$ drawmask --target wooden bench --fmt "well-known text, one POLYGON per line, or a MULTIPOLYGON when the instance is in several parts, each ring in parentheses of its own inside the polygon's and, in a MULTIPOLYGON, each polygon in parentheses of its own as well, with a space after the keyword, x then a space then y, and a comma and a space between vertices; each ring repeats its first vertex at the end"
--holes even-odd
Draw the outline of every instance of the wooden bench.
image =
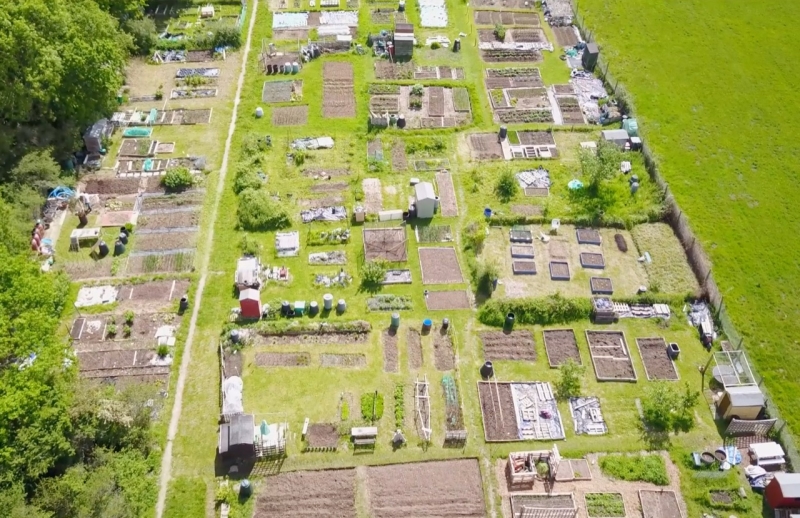
POLYGON ((370 446, 375 447, 378 431, 377 427, 355 427, 351 429, 351 437, 353 441, 354 447, 366 447, 370 446))

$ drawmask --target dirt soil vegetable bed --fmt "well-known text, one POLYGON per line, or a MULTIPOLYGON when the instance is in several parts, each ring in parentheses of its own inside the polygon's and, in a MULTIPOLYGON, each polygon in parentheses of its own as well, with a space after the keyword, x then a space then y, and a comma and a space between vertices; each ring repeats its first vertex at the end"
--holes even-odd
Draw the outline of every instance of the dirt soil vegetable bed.
POLYGON ((458 215, 458 210, 455 192, 452 179, 451 174, 447 172, 440 172, 436 174, 436 182, 438 187, 440 199, 440 209, 442 217, 454 217, 458 215))
POLYGON ((676 495, 674 491, 639 490, 639 495, 643 513, 646 518, 682 518, 682 513, 676 495))
MULTIPOLYGON (((160 302, 166 304, 185 295, 188 290, 190 283, 188 280, 165 280, 159 281, 147 282, 139 284, 130 284, 121 286, 118 295, 121 310, 133 309, 140 304, 151 306, 155 303, 160 302)), ((151 310, 161 309, 159 308, 153 308, 151 310)))
POLYGON ((422 273, 423 284, 455 284, 463 282, 463 277, 454 248, 440 248, 419 248, 419 254, 422 273))
POLYGON ((543 332, 545 347, 550 367, 557 367, 565 363, 568 359, 572 359, 575 363, 580 364, 582 363, 574 331, 571 329, 550 329, 543 332))
POLYGON ((396 329, 385 329, 382 334, 382 340, 384 356, 384 372, 399 372, 398 351, 398 338, 396 329))
POLYGON ((407 336, 408 366, 409 370, 415 370, 421 368, 423 365, 423 355, 420 332, 415 329, 407 329, 407 336))
POLYGON ((255 339, 257 344, 268 345, 299 345, 308 344, 317 345, 340 344, 359 344, 369 342, 369 333, 347 332, 340 333, 314 333, 275 335, 266 336, 257 335, 255 339))
POLYGON ((469 140, 472 156, 475 160, 495 160, 503 158, 502 146, 498 140, 497 134, 492 133, 471 134, 469 140))
POLYGON ((170 233, 148 234, 143 234, 136 237, 134 250, 138 251, 153 251, 174 250, 194 247, 197 234, 194 232, 168 232, 170 233))
POLYGON ((668 356, 666 341, 662 338, 656 337, 654 338, 636 338, 636 342, 643 362, 648 380, 678 380, 679 377, 673 362, 668 356))
POLYGON ((479 335, 483 343, 484 357, 487 361, 509 360, 518 360, 535 361, 536 357, 534 338, 531 332, 526 330, 521 330, 508 333, 497 331, 484 332, 479 335))
POLYGON ((396 227, 394 228, 364 228, 363 233, 366 260, 369 261, 380 259, 390 262, 404 262, 407 260, 406 239, 406 232, 404 227, 396 227))
POLYGON ((611 278, 595 277, 591 277, 590 282, 590 286, 592 294, 606 294, 608 295, 613 294, 613 284, 611 278))
POLYGON ((308 116, 308 105, 301 105, 299 106, 278 107, 273 108, 272 117, 272 124, 276 126, 295 126, 307 124, 308 116))
POLYGON ((128 274, 144 274, 162 272, 176 272, 174 273, 189 271, 194 267, 194 250, 182 252, 131 256, 129 257, 126 270, 128 274))
POLYGON ((600 381, 636 381, 637 377, 633 364, 630 357, 630 352, 623 333, 619 331, 597 331, 587 330, 586 335, 594 365, 596 377, 600 381))
POLYGON ((481 50, 482 59, 486 62, 496 62, 500 63, 505 62, 537 62, 542 61, 543 57, 540 51, 536 50, 508 49, 493 49, 491 50, 481 50))
POLYGON ((310 354, 306 352, 288 353, 281 353, 263 352, 256 354, 255 359, 256 365, 263 367, 286 367, 309 366, 311 362, 310 354))
POLYGON ((166 213, 159 213, 140 216, 137 222, 138 229, 144 229, 148 230, 166 228, 186 228, 195 227, 199 224, 200 218, 200 211, 186 211, 166 213))
POLYGON ((482 484, 478 461, 474 459, 459 460, 401 464, 367 468, 367 489, 369 496, 369 516, 376 518, 402 518, 413 517, 418 518, 439 517, 482 518, 486 515, 482 484))
POLYGON ((356 518, 356 475, 354 469, 338 470, 311 471, 283 473, 269 478, 269 483, 262 486, 258 493, 254 514, 254 518, 296 518, 300 516, 334 516, 344 518, 356 518))
POLYGON ((333 450, 337 448, 339 439, 337 427, 333 424, 327 423, 313 423, 309 425, 306 437, 307 444, 306 449, 313 450, 333 450))
POLYGON ((83 192, 87 194, 112 195, 114 194, 119 195, 138 194, 141 183, 141 180, 132 178, 110 178, 106 179, 91 179, 86 182, 83 192))
POLYGON ((451 338, 447 332, 448 330, 440 329, 434 333, 433 340, 435 366, 437 370, 446 371, 454 369, 455 365, 454 351, 451 338))
POLYGON ((471 306, 469 297, 466 291, 458 290, 454 291, 430 291, 426 297, 426 305, 428 310, 448 310, 471 309, 471 306))
POLYGON ((519 441, 519 433, 510 383, 478 382, 478 389, 486 441, 519 441))

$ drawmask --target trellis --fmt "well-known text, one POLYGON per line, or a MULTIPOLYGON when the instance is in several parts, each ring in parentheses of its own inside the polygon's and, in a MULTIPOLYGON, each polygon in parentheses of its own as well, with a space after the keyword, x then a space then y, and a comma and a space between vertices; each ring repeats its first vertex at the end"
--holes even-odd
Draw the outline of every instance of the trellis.
POLYGON ((421 381, 418 377, 415 382, 415 406, 417 421, 423 441, 430 442, 431 437, 431 432, 430 417, 431 413, 430 408, 429 383, 426 374, 421 381))

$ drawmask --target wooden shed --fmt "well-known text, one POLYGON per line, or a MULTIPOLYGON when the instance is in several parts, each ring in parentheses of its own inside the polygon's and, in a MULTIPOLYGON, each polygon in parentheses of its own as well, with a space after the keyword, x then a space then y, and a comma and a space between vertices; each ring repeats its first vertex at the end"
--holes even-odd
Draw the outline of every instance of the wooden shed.
POLYGON ((260 298, 260 291, 250 288, 248 289, 240 290, 239 298, 240 306, 240 315, 244 318, 260 319, 262 312, 262 308, 260 298))
POLYGON ((727 388, 724 393, 718 404, 718 413, 725 419, 736 418, 748 420, 754 420, 758 418, 765 405, 765 399, 763 394, 757 385, 748 385, 750 386, 731 387, 727 388))
POLYGON ((777 472, 765 488, 765 498, 770 507, 774 509, 787 508, 800 508, 800 473, 787 473, 777 472))

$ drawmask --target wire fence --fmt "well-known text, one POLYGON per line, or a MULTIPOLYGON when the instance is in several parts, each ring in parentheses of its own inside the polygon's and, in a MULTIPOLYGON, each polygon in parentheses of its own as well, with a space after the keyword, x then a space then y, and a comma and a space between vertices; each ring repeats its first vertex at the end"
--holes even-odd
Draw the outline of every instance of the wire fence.
MULTIPOLYGON (((660 173, 658 160, 645 140, 642 150, 646 169, 650 177, 659 187, 664 197, 666 222, 671 226, 679 239, 686 253, 687 259, 703 291, 714 310, 717 324, 727 338, 731 347, 738 350, 745 349, 743 337, 736 329, 728 312, 724 297, 712 274, 712 263, 690 226, 690 220, 678 205, 670 189, 669 185, 660 173)), ((769 417, 778 419, 772 431, 772 439, 782 444, 791 465, 800 467, 800 453, 786 421, 782 419, 778 409, 771 399, 762 377, 754 369, 753 374, 766 399, 766 411, 769 417)), ((601 54, 596 65, 596 73, 613 93, 624 113, 635 116, 636 110, 628 90, 611 74, 609 61, 601 54)), ((578 12, 576 0, 571 0, 574 13, 574 23, 579 30, 584 41, 595 43, 594 34, 587 26, 578 12)), ((640 121, 640 133, 643 129, 640 121)))

